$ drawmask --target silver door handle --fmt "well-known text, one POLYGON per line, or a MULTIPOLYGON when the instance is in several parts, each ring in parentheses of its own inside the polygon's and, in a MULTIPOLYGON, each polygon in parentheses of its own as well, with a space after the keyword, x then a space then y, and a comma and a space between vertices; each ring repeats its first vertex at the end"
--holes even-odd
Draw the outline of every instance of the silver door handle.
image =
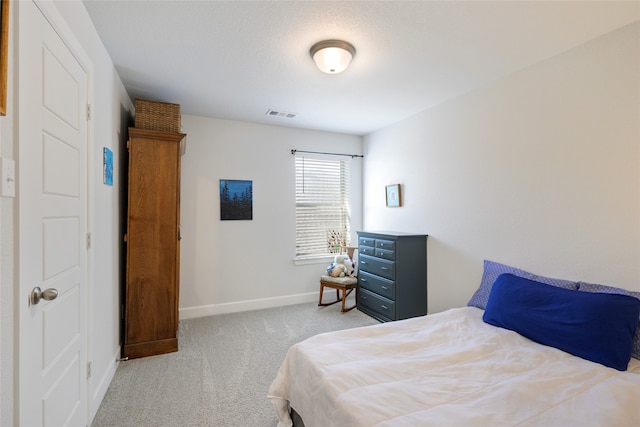
POLYGON ((38 304, 42 298, 47 301, 54 300, 58 295, 57 289, 53 288, 49 288, 42 291, 40 287, 35 287, 32 291, 30 297, 30 301, 32 305, 38 304))

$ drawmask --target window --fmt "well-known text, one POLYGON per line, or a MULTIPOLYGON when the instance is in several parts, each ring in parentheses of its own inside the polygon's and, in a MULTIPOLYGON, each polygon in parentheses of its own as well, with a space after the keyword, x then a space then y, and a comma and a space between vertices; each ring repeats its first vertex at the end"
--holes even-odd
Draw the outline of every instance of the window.
POLYGON ((319 158, 295 156, 296 180, 296 258, 310 258, 343 252, 349 244, 350 228, 350 210, 349 195, 350 159, 344 160, 338 160, 331 158, 319 158))

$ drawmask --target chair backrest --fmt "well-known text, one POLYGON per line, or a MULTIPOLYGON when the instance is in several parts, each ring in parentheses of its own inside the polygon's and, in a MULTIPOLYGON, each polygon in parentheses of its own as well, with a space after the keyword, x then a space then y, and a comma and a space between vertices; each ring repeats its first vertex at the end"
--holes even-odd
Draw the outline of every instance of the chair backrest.
POLYGON ((349 259, 353 260, 353 256, 355 252, 356 249, 357 251, 357 247, 349 246, 347 248, 347 254, 349 258, 349 259))

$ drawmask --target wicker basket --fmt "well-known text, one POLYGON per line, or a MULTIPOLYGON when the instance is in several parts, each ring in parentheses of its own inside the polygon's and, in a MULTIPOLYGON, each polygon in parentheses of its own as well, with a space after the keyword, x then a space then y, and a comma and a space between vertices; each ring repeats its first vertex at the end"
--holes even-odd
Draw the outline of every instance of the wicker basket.
POLYGON ((180 105, 176 104, 142 99, 135 99, 135 127, 140 129, 153 130, 178 133, 181 131, 181 122, 180 105))

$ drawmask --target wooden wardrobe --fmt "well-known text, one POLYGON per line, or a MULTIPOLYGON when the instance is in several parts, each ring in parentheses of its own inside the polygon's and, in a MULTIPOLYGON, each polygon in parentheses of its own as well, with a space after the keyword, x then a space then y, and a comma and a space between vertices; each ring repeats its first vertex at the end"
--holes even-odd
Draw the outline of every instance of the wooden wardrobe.
POLYGON ((126 274, 124 310, 124 338, 123 357, 136 358, 178 351, 177 329, 178 325, 180 233, 180 163, 185 147, 186 134, 129 128, 128 204, 126 242, 126 274))

